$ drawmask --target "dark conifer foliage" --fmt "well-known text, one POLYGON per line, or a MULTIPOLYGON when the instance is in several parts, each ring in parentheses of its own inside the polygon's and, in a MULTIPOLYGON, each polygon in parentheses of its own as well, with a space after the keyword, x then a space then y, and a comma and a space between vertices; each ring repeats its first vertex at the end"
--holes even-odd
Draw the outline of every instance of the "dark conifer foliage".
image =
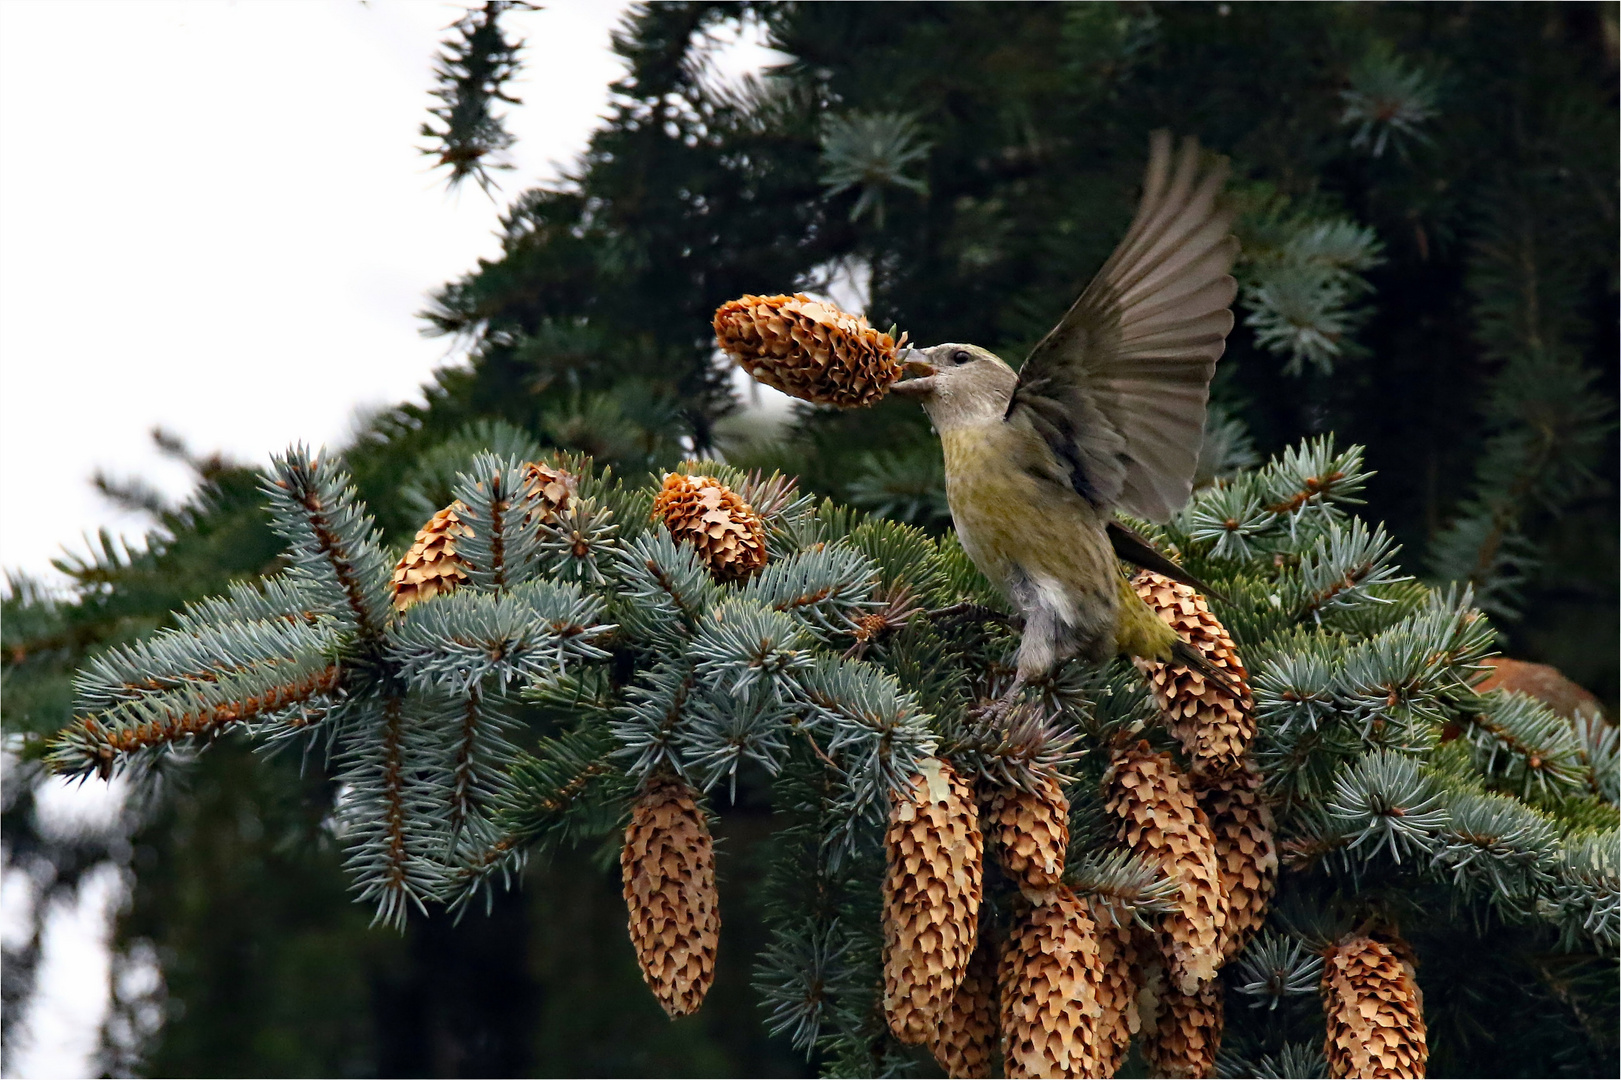
POLYGON ((439 84, 433 93, 442 103, 429 111, 438 124, 425 123, 419 133, 433 142, 421 152, 438 158, 438 164, 450 170, 447 180, 452 189, 471 176, 488 194, 494 185, 492 171, 513 168, 502 156, 515 141, 494 109, 496 101, 517 105, 522 102, 507 91, 507 86, 520 69, 521 42, 508 40, 499 24, 500 14, 509 9, 534 10, 533 5, 517 0, 488 0, 481 9, 471 10, 450 28, 457 35, 446 43, 433 72, 439 84))
MULTIPOLYGON (((693 454, 797 474, 803 491, 854 505, 815 518, 819 540, 866 544, 889 612, 913 619, 891 590, 925 571, 949 542, 939 457, 920 412, 904 401, 848 413, 799 406, 787 428, 763 429, 714 353, 712 311, 742 293, 856 286, 876 327, 897 323, 919 342, 973 341, 1016 363, 1072 300, 1127 226, 1150 129, 1165 126, 1232 157, 1244 248, 1238 325, 1219 368, 1201 476, 1221 479, 1167 535, 1234 599, 1219 611, 1256 676, 1260 765, 1276 800, 1284 866, 1273 920, 1226 970, 1225 1069, 1235 1075, 1312 1075, 1323 1066, 1316 949, 1353 928, 1393 919, 1420 959, 1433 1075, 1606 1075, 1615 1069, 1614 726, 1572 726, 1531 704, 1459 691, 1460 665, 1425 651, 1450 615, 1479 603, 1498 637, 1466 644, 1552 662, 1616 706, 1616 17, 1613 5, 995 4, 678 3, 637 6, 614 38, 627 69, 587 152, 563 183, 519 192, 501 215, 502 250, 427 300, 426 330, 460 340, 469 362, 437 372, 425 402, 374 415, 340 458, 379 526, 379 562, 391 562, 483 450, 516 462, 586 453, 640 492, 645 478, 693 454), (1268 495, 1326 461, 1325 434, 1366 451, 1341 461, 1366 522, 1294 535, 1268 495), (721 79, 708 57, 740 21, 761 28, 782 62, 741 83, 721 79), (1346 598, 1291 625, 1265 599, 1282 582, 1286 607, 1347 567, 1361 567, 1346 598), (1380 703, 1393 665, 1409 679, 1399 710, 1380 703), (921 526, 904 533, 859 511, 921 526)), ((64 598, 15 580, 5 602, 6 858, 55 898, 109 862, 134 872, 132 901, 116 935, 120 965, 155 957, 164 989, 118 995, 107 1033, 109 1068, 161 1074, 712 1075, 925 1068, 886 1037, 870 1009, 882 860, 866 837, 837 862, 824 841, 838 803, 806 745, 758 759, 694 776, 711 789, 724 917, 716 984, 699 1015, 669 1025, 637 975, 616 882, 618 788, 568 814, 505 818, 544 856, 512 871, 525 887, 382 934, 346 895, 337 762, 293 746, 266 763, 229 736, 192 760, 158 757, 153 792, 108 834, 69 842, 40 835, 27 795, 48 735, 74 716, 73 672, 180 622, 184 605, 288 568, 251 468, 192 456, 198 492, 177 508, 123 477, 97 481, 110 496, 155 516, 149 548, 131 552, 109 536, 65 566, 75 585, 64 598)), ((510 140, 498 114, 520 59, 508 3, 471 8, 447 35, 425 151, 488 190, 510 140)), ((541 695, 512 702, 502 737, 523 753, 502 794, 548 792, 614 740, 541 695)), ((966 693, 936 672, 968 661, 922 619, 881 641, 838 642, 945 717, 966 693)), ((1071 883, 1082 892, 1129 877, 1147 913, 1163 899, 1141 869, 1085 855, 1113 838, 1094 792, 1104 762, 1062 753, 1073 793, 1071 883)), ((1148 717, 1130 671, 1059 699, 1106 731, 1148 717)), ((37 940, 6 953, 5 1024, 28 993, 37 940)), ((957 764, 996 765, 963 732, 942 742, 957 764)), ((630 534, 647 527, 630 498, 615 507, 630 534)))

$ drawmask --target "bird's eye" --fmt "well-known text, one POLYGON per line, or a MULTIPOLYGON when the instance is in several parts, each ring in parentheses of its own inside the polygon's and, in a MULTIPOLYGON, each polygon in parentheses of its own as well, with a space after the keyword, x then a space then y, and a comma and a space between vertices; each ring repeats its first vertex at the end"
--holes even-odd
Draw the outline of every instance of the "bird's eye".
POLYGON ((971 354, 965 350, 958 350, 953 352, 951 359, 953 364, 960 365, 970 362, 972 358, 971 354))

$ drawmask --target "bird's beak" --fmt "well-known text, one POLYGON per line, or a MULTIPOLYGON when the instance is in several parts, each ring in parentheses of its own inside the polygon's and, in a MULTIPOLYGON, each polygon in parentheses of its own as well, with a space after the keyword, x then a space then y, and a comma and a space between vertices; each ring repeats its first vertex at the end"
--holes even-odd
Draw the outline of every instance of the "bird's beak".
POLYGON ((899 357, 906 375, 914 376, 896 383, 891 387, 891 392, 904 395, 922 397, 932 392, 934 388, 934 377, 939 370, 925 359, 923 351, 915 349, 905 349, 899 357))

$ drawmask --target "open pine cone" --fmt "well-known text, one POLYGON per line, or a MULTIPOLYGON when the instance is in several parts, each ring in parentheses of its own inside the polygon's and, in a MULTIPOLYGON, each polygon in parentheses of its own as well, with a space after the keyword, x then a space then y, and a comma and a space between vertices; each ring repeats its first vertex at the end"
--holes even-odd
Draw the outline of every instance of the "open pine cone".
POLYGON ((870 405, 884 396, 901 374, 897 342, 888 334, 873 329, 864 319, 802 294, 769 296, 747 295, 719 307, 713 321, 718 345, 755 379, 802 400, 848 408, 870 405))
POLYGON ((1213 980, 1189 994, 1157 974, 1151 983, 1156 998, 1151 1021, 1144 1023, 1142 1046, 1143 1055, 1153 1076, 1173 1078, 1203 1078, 1216 1076, 1216 1062, 1224 1027, 1223 987, 1219 980, 1213 980))
POLYGON ((764 524, 750 505, 716 478, 674 472, 667 475, 653 505, 653 516, 663 521, 676 541, 692 544, 716 581, 727 582, 746 579, 764 567, 768 559, 764 524))
POLYGON ((689 787, 677 780, 655 780, 636 801, 625 834, 621 858, 623 894, 629 912, 629 932, 644 979, 671 1018, 697 1011, 713 980, 720 919, 714 871, 713 843, 705 817, 689 787))
POLYGON ((985 809, 982 831, 994 841, 1002 864, 1008 875, 1022 885, 1038 891, 1058 886, 1063 873, 1069 838, 1068 818, 1069 804, 1058 781, 1051 776, 1043 776, 1030 791, 1010 786, 994 790, 985 809))
POLYGON ((982 934, 970 959, 965 973, 930 1042, 930 1048, 936 1060, 953 1080, 973 1080, 990 1077, 999 1035, 998 1021, 999 999, 997 981, 1000 948, 994 939, 982 934))
POLYGON ((1113 1077, 1126 1059, 1132 1038, 1142 1027, 1138 1000, 1143 978, 1139 960, 1138 933, 1130 923, 1122 923, 1107 907, 1094 901, 1089 905, 1097 931, 1101 977, 1096 991, 1100 1012, 1097 1027, 1097 1053, 1100 1076, 1113 1077))
POLYGON ((1008 1077, 1092 1077, 1100 1074, 1098 1030, 1101 1019, 1098 991, 1104 977, 1096 927, 1084 902, 1063 886, 1053 891, 1048 902, 1035 906, 1016 924, 1003 954, 999 973, 1004 1075, 1008 1077))
POLYGON ((1324 1049, 1330 1077, 1413 1078, 1426 1076, 1428 1050, 1422 1000, 1411 962, 1387 945, 1367 936, 1353 935, 1341 940, 1325 959, 1321 990, 1327 1029, 1324 1049))
POLYGON ((1193 589, 1145 569, 1134 576, 1131 583, 1141 598, 1215 667, 1224 671, 1243 691, 1244 701, 1237 701, 1198 672, 1188 668, 1151 661, 1136 661, 1148 678, 1168 724, 1191 759, 1218 769, 1234 768, 1247 752, 1256 730, 1247 674, 1230 635, 1211 611, 1205 598, 1193 589))
POLYGON ((935 1034, 936 1028, 963 980, 977 941, 982 882, 983 844, 972 790, 943 759, 927 758, 908 795, 894 800, 886 833, 887 871, 883 889, 884 971, 884 1006, 892 1031, 903 1043, 926 1044, 935 1034))
POLYGON ((458 511, 466 509, 459 500, 438 512, 420 529, 411 547, 398 563, 390 579, 395 609, 402 612, 417 602, 453 591, 467 580, 467 561, 456 552, 457 539, 471 535, 472 530, 461 521, 458 511))
POLYGON ((1166 875, 1179 883, 1177 907, 1158 919, 1158 939, 1174 986, 1191 995, 1214 977, 1221 964, 1226 907, 1221 887, 1215 843, 1208 818, 1198 804, 1189 780, 1167 753, 1154 753, 1145 740, 1115 750, 1107 777, 1108 810, 1120 818, 1120 839, 1143 857, 1160 866, 1166 875))
POLYGON ((1195 773, 1191 778, 1201 808, 1205 811, 1213 837, 1221 886, 1226 906, 1226 922, 1223 932, 1223 955, 1229 960, 1238 954, 1263 924, 1276 886, 1279 865, 1273 816, 1262 791, 1263 778, 1252 762, 1247 759, 1237 769, 1214 775, 1195 773))

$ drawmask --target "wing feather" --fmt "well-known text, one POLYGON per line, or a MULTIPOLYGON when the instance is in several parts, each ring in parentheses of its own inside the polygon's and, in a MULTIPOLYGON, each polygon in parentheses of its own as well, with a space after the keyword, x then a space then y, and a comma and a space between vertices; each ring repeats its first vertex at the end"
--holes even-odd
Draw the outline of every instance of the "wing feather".
POLYGON ((1227 174, 1224 161, 1209 166, 1196 141, 1190 138, 1174 149, 1168 132, 1153 132, 1141 201, 1124 238, 1061 322, 1036 347, 1025 364, 1007 414, 1010 422, 1031 423, 1069 473, 1072 487, 1100 507, 1117 507, 1144 518, 1161 522, 1187 501, 1203 429, 1209 383, 1235 320, 1230 309, 1238 287, 1229 273, 1239 245, 1231 234, 1232 214, 1220 198, 1227 174))

